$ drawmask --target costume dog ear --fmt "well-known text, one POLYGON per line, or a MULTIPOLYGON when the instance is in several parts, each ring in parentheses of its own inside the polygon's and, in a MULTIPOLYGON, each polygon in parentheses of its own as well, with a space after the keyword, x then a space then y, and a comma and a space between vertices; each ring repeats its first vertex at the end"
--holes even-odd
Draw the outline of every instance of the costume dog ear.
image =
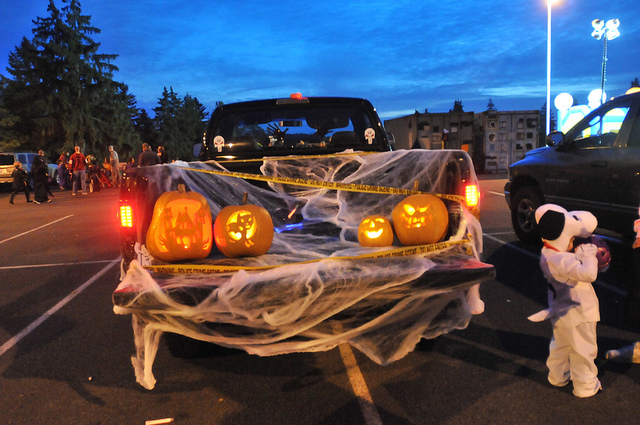
POLYGON ((549 209, 544 212, 538 220, 538 228, 541 238, 547 240, 556 240, 562 235, 565 225, 565 214, 562 212, 549 209))

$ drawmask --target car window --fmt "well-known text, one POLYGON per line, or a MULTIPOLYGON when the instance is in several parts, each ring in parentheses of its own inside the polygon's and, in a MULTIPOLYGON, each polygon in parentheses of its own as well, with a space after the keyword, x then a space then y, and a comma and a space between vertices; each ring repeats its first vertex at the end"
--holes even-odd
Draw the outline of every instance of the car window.
POLYGON ((576 129, 576 137, 574 142, 574 146, 579 149, 590 148, 611 147, 615 145, 616 139, 625 118, 630 110, 629 106, 621 105, 617 105, 608 109, 604 109, 601 114, 594 116, 591 120, 580 123, 576 129))
POLYGON ((13 155, 9 154, 0 154, 0 165, 5 166, 9 165, 13 165, 14 161, 14 159, 13 155))
POLYGON ((308 108, 254 110, 226 113, 220 117, 217 127, 214 131, 214 149, 219 152, 230 151, 262 151, 319 147, 353 148, 374 142, 376 135, 374 130, 376 126, 372 118, 358 108, 308 108))

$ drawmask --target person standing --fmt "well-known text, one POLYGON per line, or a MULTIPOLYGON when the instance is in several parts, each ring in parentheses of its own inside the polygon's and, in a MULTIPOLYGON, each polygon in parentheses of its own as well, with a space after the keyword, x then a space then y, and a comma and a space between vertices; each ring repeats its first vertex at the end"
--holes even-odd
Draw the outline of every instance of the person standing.
POLYGON ((69 175, 67 167, 68 159, 68 153, 63 151, 58 159, 58 170, 59 184, 60 190, 65 190, 68 186, 68 177, 69 175))
POLYGON ((79 146, 75 146, 75 152, 71 155, 70 159, 71 165, 71 169, 73 173, 73 191, 72 195, 75 196, 77 195, 78 185, 81 185, 83 195, 87 195, 86 182, 86 170, 85 166, 86 160, 85 156, 82 154, 79 146))
POLYGON ((10 198, 10 204, 14 203, 13 201, 16 194, 23 190, 24 190, 27 204, 31 202, 30 197, 29 187, 27 181, 27 176, 26 172, 22 168, 22 164, 17 160, 14 164, 15 169, 12 173, 13 183, 12 181, 13 188, 13 192, 10 198))
POLYGON ((161 164, 166 164, 168 161, 168 156, 163 146, 159 146, 158 149, 157 153, 160 165, 161 164))
POLYGON ((143 143, 142 147, 143 149, 142 153, 139 155, 138 162, 138 167, 146 166, 150 166, 158 164, 159 162, 158 156, 152 151, 148 143, 143 143))
POLYGON ((31 168, 31 173, 34 183, 34 202, 37 204, 50 202, 48 195, 48 168, 43 151, 39 151, 38 155, 34 159, 31 168))
POLYGON ((119 169, 120 167, 118 153, 114 149, 112 145, 108 147, 110 154, 109 162, 111 167, 111 183, 113 187, 118 187, 120 183, 120 178, 119 169))
POLYGON ((573 382, 573 394, 581 398, 593 396, 601 389, 601 384, 597 376, 598 372, 595 361, 598 352, 596 326, 600 319, 599 302, 592 283, 597 278, 598 270, 597 245, 590 243, 584 243, 574 248, 575 237, 584 238, 590 236, 597 226, 597 218, 587 211, 576 211, 568 212, 563 208, 554 204, 544 204, 536 210, 535 216, 542 241, 544 245, 541 251, 540 264, 543 273, 549 285, 548 298, 549 308, 533 315, 528 319, 537 322, 550 318, 553 328, 553 336, 551 340, 547 365, 549 369, 548 380, 552 385, 561 387, 573 382))

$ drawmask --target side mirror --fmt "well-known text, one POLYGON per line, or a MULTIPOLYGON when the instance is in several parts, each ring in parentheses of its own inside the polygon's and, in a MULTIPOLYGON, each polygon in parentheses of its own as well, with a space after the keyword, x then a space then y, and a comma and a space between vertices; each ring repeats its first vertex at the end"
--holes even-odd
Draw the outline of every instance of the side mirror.
POLYGON ((193 151, 192 151, 195 158, 200 159, 200 154, 202 153, 203 143, 198 143, 193 146, 193 151))
POLYGON ((553 131, 546 137, 547 146, 551 147, 555 147, 560 146, 563 144, 565 134, 559 131, 553 131))
POLYGON ((387 137, 389 143, 393 150, 394 148, 395 150, 395 139, 393 134, 389 132, 386 133, 387 137))

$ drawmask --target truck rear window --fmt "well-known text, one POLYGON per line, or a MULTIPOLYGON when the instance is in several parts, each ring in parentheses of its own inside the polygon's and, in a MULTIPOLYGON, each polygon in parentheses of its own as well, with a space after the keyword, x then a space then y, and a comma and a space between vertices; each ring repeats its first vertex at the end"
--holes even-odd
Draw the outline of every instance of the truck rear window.
POLYGON ((211 140, 214 153, 231 153, 255 151, 296 150, 303 148, 329 148, 356 149, 376 144, 376 123, 367 113, 360 109, 349 107, 315 107, 312 105, 304 107, 258 109, 223 112, 217 121, 211 140))

